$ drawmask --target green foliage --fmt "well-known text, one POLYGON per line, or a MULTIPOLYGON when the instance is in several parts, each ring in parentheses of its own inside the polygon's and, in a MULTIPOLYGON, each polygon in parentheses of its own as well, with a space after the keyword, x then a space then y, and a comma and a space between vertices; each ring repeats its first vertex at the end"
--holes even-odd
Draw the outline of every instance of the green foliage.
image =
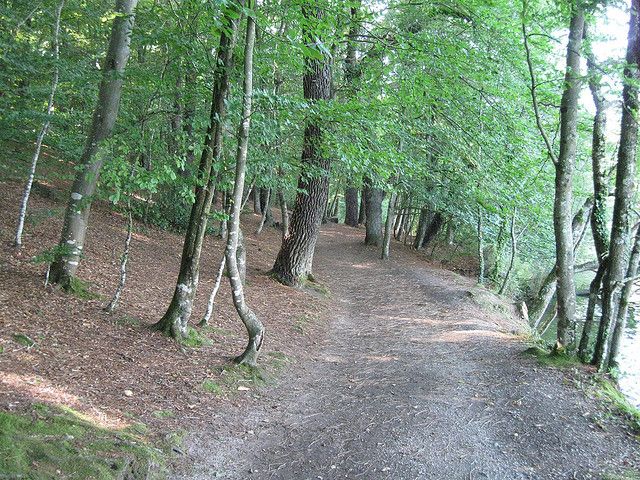
POLYGON ((88 478, 109 479, 136 474, 150 470, 153 478, 160 478, 163 460, 161 452, 155 448, 142 436, 122 431, 113 431, 97 427, 89 422, 80 414, 70 409, 60 410, 43 405, 35 405, 30 415, 0 412, 0 473, 11 478, 66 478, 79 480, 88 478))

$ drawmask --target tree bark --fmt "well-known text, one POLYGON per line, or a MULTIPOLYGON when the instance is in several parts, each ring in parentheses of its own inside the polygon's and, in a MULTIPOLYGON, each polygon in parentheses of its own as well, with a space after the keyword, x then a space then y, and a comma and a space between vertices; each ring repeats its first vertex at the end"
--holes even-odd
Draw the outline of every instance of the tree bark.
POLYGON ((357 227, 358 223, 358 209, 359 205, 358 200, 358 190, 354 187, 347 187, 345 190, 345 216, 344 223, 349 226, 353 227, 357 227))
POLYGON ((100 86, 97 104, 93 116, 92 123, 80 161, 67 206, 57 254, 50 270, 50 280, 68 289, 75 275, 83 252, 92 199, 106 154, 101 148, 103 141, 111 135, 117 116, 122 92, 123 76, 130 52, 130 42, 134 19, 134 11, 138 0, 116 0, 115 10, 117 14, 114 18, 100 86))
POLYGON ((382 246, 382 204, 384 193, 381 189, 373 187, 370 185, 365 188, 366 198, 366 225, 365 244, 367 245, 382 246))
POLYGON ((205 326, 209 324, 212 315, 215 307, 215 300, 220 287, 222 278, 226 264, 226 256, 223 255, 221 262, 220 262, 214 286, 208 300, 206 312, 201 320, 198 324, 198 326, 205 326))
POLYGON ((288 208, 285 196, 283 190, 279 190, 278 193, 281 215, 282 236, 283 240, 287 235, 289 231, 289 215, 288 208))
POLYGON ((485 269, 484 248, 483 225, 483 209, 479 204, 478 208, 477 227, 478 249, 477 253, 479 262, 478 277, 477 281, 478 285, 483 285, 485 278, 485 269))
MULTIPOLYGON (((303 168, 311 169, 319 173, 311 177, 308 172, 303 172, 298 181, 298 191, 295 205, 290 221, 289 234, 284 238, 272 270, 274 277, 284 285, 299 286, 312 275, 312 261, 322 216, 328 199, 330 164, 330 160, 322 152, 323 131, 318 118, 308 118, 304 133, 302 159, 303 168)), ((305 69, 303 77, 304 98, 311 103, 326 101, 331 98, 331 77, 330 62, 321 47, 322 41, 318 32, 318 25, 324 15, 323 10, 315 4, 304 2, 302 8, 302 13, 305 20, 303 37, 306 44, 315 49, 322 58, 320 59, 305 57, 305 69)))
POLYGON ((360 193, 360 201, 358 217, 358 225, 364 224, 366 220, 366 200, 365 189, 363 188, 360 193))
POLYGON ((566 63, 565 86, 561 101, 560 114, 560 148, 556 165, 554 212, 554 229, 556 245, 557 292, 557 309, 558 323, 556 344, 553 351, 560 352, 573 349, 575 343, 575 313, 576 301, 574 271, 574 254, 572 230, 573 174, 575 162, 577 138, 578 105, 581 86, 580 69, 581 51, 584 23, 584 9, 577 1, 572 7, 572 13, 567 50, 566 63))
POLYGON ((266 189, 266 197, 263 204, 261 200, 263 211, 260 223, 256 231, 256 235, 260 235, 264 227, 267 222, 267 218, 269 215, 270 210, 271 194, 271 189, 266 189))
POLYGON ((127 273, 127 265, 129 257, 130 246, 133 230, 133 219, 130 205, 128 205, 128 211, 127 234, 124 245, 123 253, 121 257, 119 282, 117 287, 111 300, 103 309, 108 313, 112 313, 116 308, 125 286, 127 273))
MULTIPOLYGON (((609 248, 606 207, 609 191, 605 166, 606 140, 606 101, 602 91, 600 78, 593 53, 589 51, 587 55, 589 86, 596 111, 594 116, 592 132, 592 150, 591 154, 594 196, 594 204, 591 219, 591 226, 597 257, 601 260, 608 252, 609 248)), ((585 25, 585 38, 588 38, 587 25, 585 25)))
POLYGON ((416 234, 413 245, 413 249, 418 249, 422 248, 426 234, 428 226, 429 220, 429 210, 427 206, 423 206, 420 212, 416 234))
POLYGON ((635 191, 636 150, 638 139, 638 121, 637 116, 640 109, 640 103, 638 99, 640 76, 640 0, 632 0, 631 5, 626 63, 624 74, 625 82, 622 95, 622 108, 621 131, 616 172, 616 185, 610 241, 609 260, 609 268, 603 282, 602 314, 599 327, 593 362, 600 370, 607 369, 612 365, 609 349, 611 328, 615 329, 618 325, 618 318, 616 312, 620 299, 620 290, 628 267, 627 256, 629 249, 629 216, 631 212, 631 205, 635 191))
POLYGON ((391 240, 393 233, 393 227, 395 223, 397 198, 397 194, 394 190, 391 195, 388 206, 387 213, 387 217, 385 223, 385 229, 384 233, 383 246, 381 255, 381 259, 385 260, 389 258, 389 253, 391 240))
POLYGON ((64 0, 62 0, 58 5, 56 9, 54 29, 53 47, 54 65, 54 73, 52 79, 50 92, 46 112, 46 118, 36 139, 35 148, 30 167, 29 174, 25 187, 21 201, 14 243, 17 248, 21 248, 22 244, 22 237, 29 199, 33 183, 43 141, 49 129, 54 108, 54 99, 59 80, 59 69, 58 65, 59 59, 59 43, 60 21, 62 10, 64 7, 64 0))
POLYGON ((504 277, 503 282, 499 290, 499 295, 503 294, 507 286, 514 264, 516 253, 517 243, 517 239, 515 230, 515 226, 517 211, 515 207, 512 215, 510 232, 511 244, 511 248, 510 259, 508 267, 504 277))
POLYGON ((424 237, 422 241, 421 248, 425 248, 435 237, 441 229, 444 221, 444 218, 442 214, 437 211, 433 216, 425 232, 424 237))
MULTIPOLYGON (((264 340, 264 326, 245 301, 243 281, 238 265, 237 252, 239 244, 240 230, 240 216, 245 177, 249 130, 250 126, 253 84, 253 51, 255 39, 255 21, 250 14, 247 18, 247 27, 245 47, 243 101, 242 116, 238 133, 238 143, 236 159, 236 171, 232 202, 232 209, 229 221, 227 245, 225 253, 234 305, 247 330, 248 336, 248 343, 243 353, 233 360, 237 363, 255 366, 264 340)), ((253 0, 247 0, 248 9, 253 7, 253 0)))
POLYGON ((239 12, 235 5, 227 10, 222 21, 224 26, 221 30, 220 45, 217 54, 216 65, 213 73, 214 79, 209 127, 205 136, 205 143, 198 169, 198 175, 202 181, 197 184, 195 195, 196 200, 192 208, 183 247, 180 269, 172 300, 164 316, 153 327, 176 339, 186 336, 188 331, 188 322, 190 317, 198 283, 201 252, 212 202, 214 197, 217 178, 213 170, 214 164, 218 162, 222 149, 223 123, 226 112, 226 100, 229 89, 229 78, 233 62, 233 51, 236 40, 239 17, 239 12))
POLYGON ((604 275, 608 266, 608 260, 606 256, 599 260, 599 265, 596 274, 590 284, 589 293, 588 304, 582 333, 578 349, 578 356, 583 362, 587 362, 590 360, 588 352, 589 345, 592 327, 594 322, 595 312, 604 275))

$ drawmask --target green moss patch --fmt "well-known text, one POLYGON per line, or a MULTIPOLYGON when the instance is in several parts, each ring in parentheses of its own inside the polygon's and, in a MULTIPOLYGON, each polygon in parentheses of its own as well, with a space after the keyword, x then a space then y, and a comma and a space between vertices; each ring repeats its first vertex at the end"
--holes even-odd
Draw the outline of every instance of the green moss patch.
POLYGON ((80 414, 69 409, 65 411, 35 404, 30 414, 19 414, 0 412, 0 478, 50 479, 72 479, 163 478, 162 452, 154 447, 143 437, 129 431, 112 431, 98 427, 83 419, 80 414))

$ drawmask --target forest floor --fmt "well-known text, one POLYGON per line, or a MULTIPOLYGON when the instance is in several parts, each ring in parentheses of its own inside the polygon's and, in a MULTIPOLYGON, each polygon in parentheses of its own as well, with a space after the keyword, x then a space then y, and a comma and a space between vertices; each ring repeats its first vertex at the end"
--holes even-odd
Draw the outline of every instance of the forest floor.
MULTIPOLYGON (((519 321, 508 315, 509 306, 465 277, 447 270, 395 242, 390 262, 379 261, 378 250, 362 245, 362 231, 338 225, 323 226, 314 265, 321 286, 305 292, 281 286, 266 275, 279 246, 279 232, 271 227, 258 237, 253 232, 259 218, 251 213, 243 217, 248 253, 247 299, 268 328, 260 370, 233 367, 228 360, 245 347, 244 330, 233 309, 227 282, 223 282, 213 321, 183 346, 147 328, 160 318, 172 295, 182 245, 181 236, 137 223, 131 247, 128 282, 117 312, 108 316, 102 309, 117 285, 119 257, 126 232, 126 219, 99 202, 93 208, 85 255, 79 273, 87 289, 72 295, 43 285, 45 265, 32 260, 56 244, 64 202, 61 187, 41 184, 33 193, 24 249, 17 253, 11 243, 22 184, 9 178, 1 183, 0 222, 0 411, 38 421, 46 417, 42 405, 61 410, 101 429, 97 443, 106 449, 103 432, 133 431, 154 441, 172 438, 175 479, 248 478, 264 479, 347 478, 525 479, 604 478, 604 474, 640 469, 638 444, 623 421, 575 386, 588 378, 581 368, 562 370, 540 365, 526 350, 519 321)), ((211 235, 206 242, 194 321, 201 319, 222 251, 222 242, 211 235)), ((43 435, 43 443, 63 442, 66 454, 85 459, 89 441, 56 431, 62 436, 43 435)), ((34 471, 44 471, 60 452, 41 454, 27 466, 34 471)), ((88 478, 54 470, 36 478, 88 478)), ((7 448, 16 449, 17 436, 9 437, 7 448)))

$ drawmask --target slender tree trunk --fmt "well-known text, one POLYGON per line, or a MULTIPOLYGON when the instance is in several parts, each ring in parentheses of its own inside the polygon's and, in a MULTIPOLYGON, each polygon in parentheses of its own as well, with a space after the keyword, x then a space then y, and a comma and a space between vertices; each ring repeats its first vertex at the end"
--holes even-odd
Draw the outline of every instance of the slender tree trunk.
POLYGON ((107 153, 102 149, 102 142, 111 135, 117 116, 122 90, 124 72, 130 52, 130 42, 134 19, 134 11, 138 0, 117 0, 115 7, 117 14, 114 19, 100 86, 98 100, 93 116, 92 123, 72 188, 65 214, 58 252, 50 270, 50 280, 66 288, 70 286, 71 281, 75 276, 83 251, 92 198, 98 182, 101 169, 107 153))
POLYGON ((119 282, 114 294, 109 304, 104 307, 104 309, 107 313, 111 313, 115 310, 125 286, 127 273, 127 265, 129 257, 130 246, 133 230, 133 219, 130 205, 128 205, 128 212, 127 235, 125 240, 123 253, 121 257, 119 282))
POLYGON ((381 189, 373 187, 369 185, 366 189, 366 225, 365 244, 369 245, 382 246, 382 204, 384 193, 381 189))
POLYGON ((387 213, 387 218, 386 218, 384 235, 383 246, 381 255, 381 259, 385 260, 389 258, 389 253, 391 240, 393 232, 393 226, 395 223, 397 198, 397 194, 394 190, 391 195, 388 206, 387 213))
POLYGON ((408 218, 408 226, 405 231, 404 233, 404 237, 403 244, 407 245, 409 237, 413 229, 416 217, 412 212, 410 212, 408 218))
POLYGON ((510 238, 511 236, 511 251, 509 264, 506 272, 501 286, 498 293, 501 295, 503 294, 507 286, 514 264, 516 253, 517 245, 517 241, 515 229, 516 216, 517 212, 515 206, 514 209, 511 221, 510 238))
POLYGON ((562 96, 560 112, 560 149, 556 165, 554 212, 554 228, 556 243, 557 299, 557 313, 558 317, 557 338, 554 351, 561 352, 572 349, 575 345, 575 313, 576 301, 574 271, 574 253, 572 231, 573 175, 575 162, 577 138, 578 105, 581 86, 580 71, 581 48, 584 24, 584 9, 577 2, 573 7, 567 51, 565 82, 565 88, 562 96))
POLYGON ((54 108, 54 99, 59 80, 59 38, 61 13, 64 6, 64 0, 62 0, 58 5, 56 9, 54 29, 53 49, 54 65, 54 71, 46 113, 47 116, 36 139, 34 154, 32 158, 28 179, 24 189, 21 201, 14 243, 17 248, 21 248, 22 244, 22 237, 27 211, 28 203, 33 183, 43 141, 49 129, 54 108))
POLYGON ((610 370, 617 366, 617 358, 627 318, 629 301, 637 274, 640 258, 640 227, 636 232, 635 239, 631 254, 629 259, 626 280, 622 289, 618 306, 616 320, 613 330, 611 344, 605 369, 610 370))
POLYGON ((255 233, 258 235, 262 232, 266 222, 268 214, 270 211, 271 193, 271 189, 266 189, 266 197, 265 202, 263 206, 263 213, 258 227, 255 233))
POLYGON ((262 215, 262 209, 261 204, 260 191, 261 189, 254 187, 253 192, 253 205, 254 213, 260 215, 262 215))
MULTIPOLYGON (((593 54, 590 50, 587 55, 589 86, 596 110, 593 122, 592 135, 592 150, 591 154, 592 164, 594 196, 594 204, 591 219, 591 226, 597 257, 601 260, 608 252, 609 248, 607 218, 607 199, 609 191, 605 168, 606 138, 606 101, 602 91, 600 77, 593 54)), ((585 24, 585 38, 587 38, 587 30, 585 24)))
POLYGON ((358 190, 354 187, 347 187, 345 191, 345 218, 344 223, 349 226, 353 227, 357 227, 358 223, 358 209, 359 205, 358 200, 358 190))
POLYGON ((483 226, 483 211, 481 206, 479 204, 478 208, 477 227, 478 249, 478 253, 479 266, 478 273, 478 285, 483 285, 485 278, 485 268, 484 249, 483 226))
POLYGON ((592 327, 594 322, 595 312, 604 275, 608 266, 608 259, 606 256, 598 261, 600 261, 596 274, 590 284, 588 303, 585 320, 578 350, 578 355, 581 360, 586 363, 590 360, 588 351, 592 327))
POLYGON ((215 307, 215 301, 221 282, 226 264, 226 256, 223 255, 221 262, 220 262, 214 286, 208 300, 207 307, 206 311, 202 319, 198 325, 202 327, 208 325, 209 323, 215 307))
MULTIPOLYGON (((243 101, 242 116, 238 133, 238 145, 236 159, 236 171, 232 202, 232 209, 229 221, 227 245, 225 253, 234 305, 247 330, 248 336, 248 343, 243 353, 233 360, 237 363, 242 364, 255 365, 264 340, 264 326, 245 301, 243 282, 240 273, 237 257, 237 250, 239 245, 241 204, 244 185, 248 144, 248 139, 251 116, 253 63, 253 50, 255 39, 255 23, 252 16, 248 16, 245 46, 243 101)), ((247 5, 250 9, 253 5, 253 0, 248 0, 247 5)))
POLYGON ((226 112, 226 100, 229 88, 229 76, 232 68, 234 47, 236 39, 239 19, 239 12, 234 5, 227 10, 222 21, 224 26, 221 30, 220 45, 217 54, 211 105, 210 124, 205 137, 205 143, 197 173, 202 180, 196 185, 195 202, 192 207, 183 247, 180 269, 173 297, 167 310, 159 322, 155 324, 155 328, 175 338, 186 337, 188 330, 188 322, 190 317, 198 283, 201 252, 212 202, 214 197, 217 178, 212 168, 219 160, 222 148, 222 139, 223 123, 226 112))
POLYGON ((283 240, 288 235, 289 229, 289 215, 288 208, 285 195, 283 191, 279 189, 278 193, 281 215, 282 236, 283 240))
POLYGON ((622 95, 622 113, 620 141, 616 171, 616 185, 609 253, 609 267, 603 281, 602 317, 600 321, 593 362, 600 369, 608 369, 611 358, 607 351, 609 347, 609 335, 613 324, 614 331, 617 323, 616 308, 619 304, 620 292, 627 268, 627 256, 630 244, 629 237, 629 216, 631 212, 631 205, 635 191, 636 151, 638 140, 638 114, 640 107, 638 97, 640 78, 640 0, 632 0, 631 5, 626 65, 624 72, 625 82, 622 95))
MULTIPOLYGON (((302 159, 303 166, 311 167, 319 173, 312 177, 303 174, 299 177, 296 203, 290 221, 289 234, 284 238, 272 270, 273 274, 281 283, 292 286, 299 286, 312 275, 312 261, 323 212, 327 202, 329 185, 330 160, 322 153, 322 129, 317 118, 309 118, 304 133, 302 159)), ((304 98, 312 103, 326 101, 331 98, 331 76, 330 63, 324 54, 317 28, 324 14, 323 10, 314 4, 303 3, 302 11, 305 21, 304 26, 304 41, 322 55, 321 59, 305 57, 305 71, 303 77, 304 98)))

